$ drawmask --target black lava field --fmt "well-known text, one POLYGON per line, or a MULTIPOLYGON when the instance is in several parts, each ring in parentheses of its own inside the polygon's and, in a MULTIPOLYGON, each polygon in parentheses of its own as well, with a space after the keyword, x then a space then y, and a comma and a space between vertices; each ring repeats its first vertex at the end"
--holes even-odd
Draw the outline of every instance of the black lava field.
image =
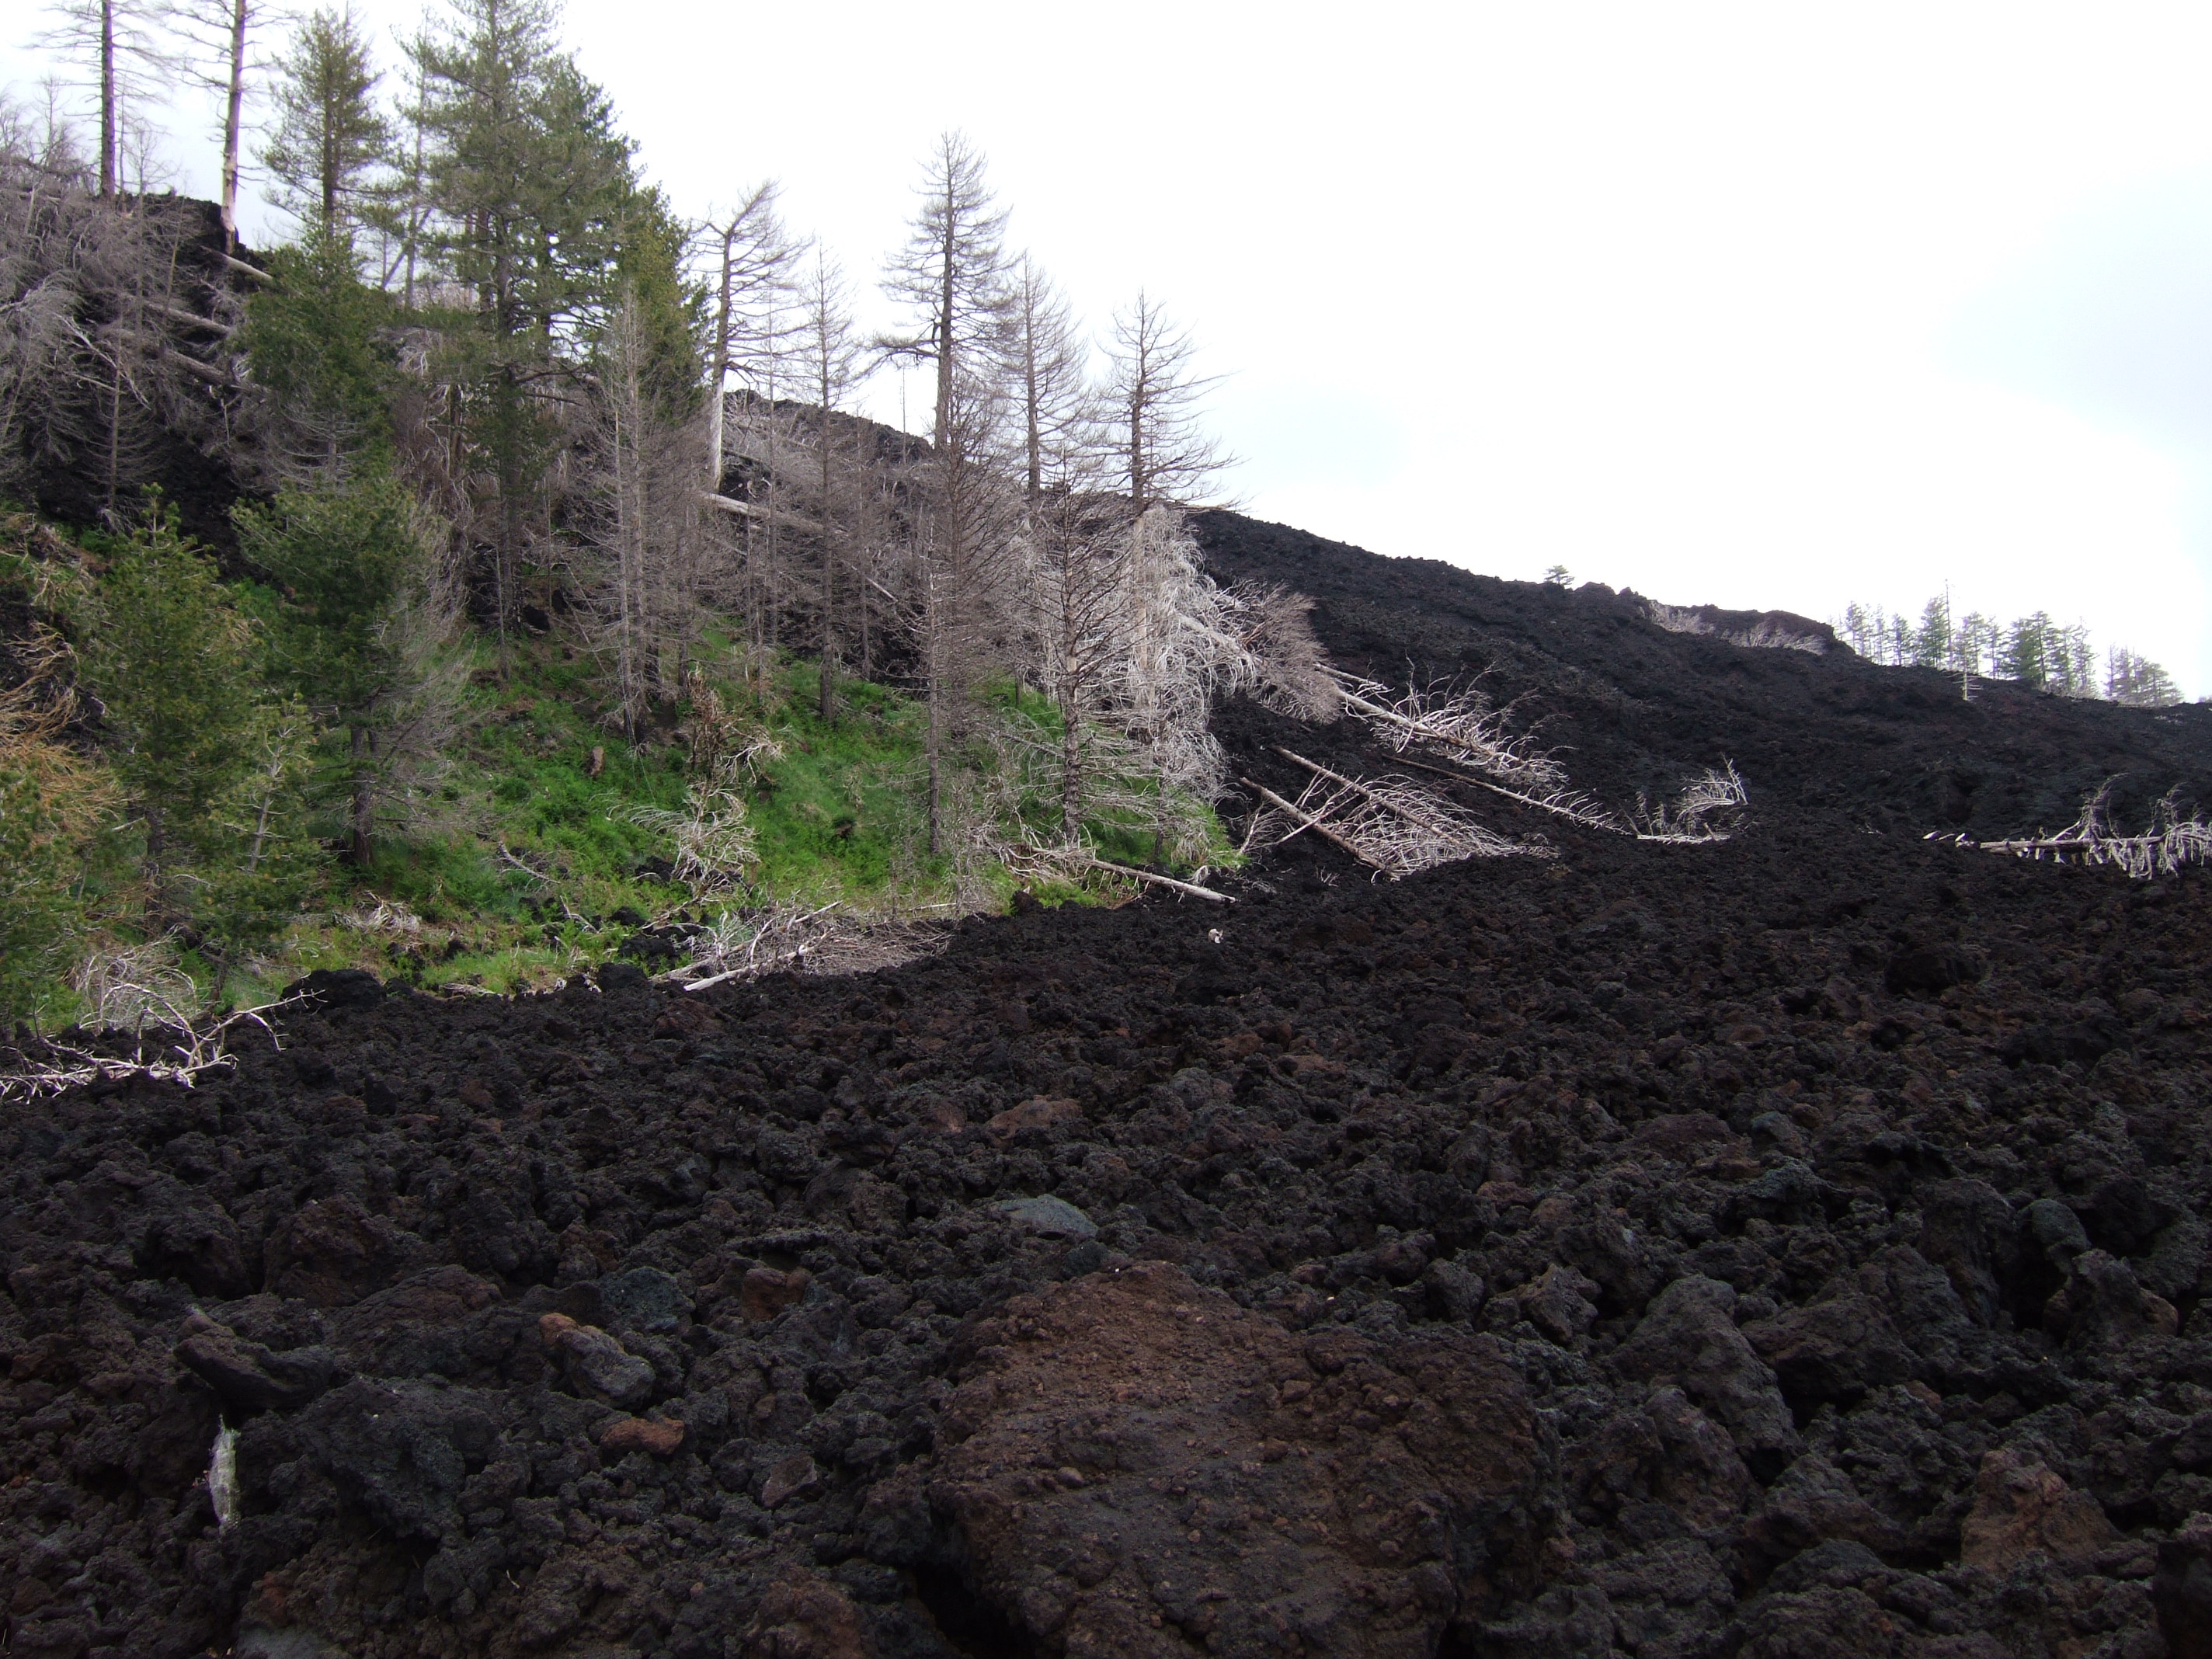
POLYGON ((2171 788, 2212 804, 2212 708, 2127 710, 1818 654, 1660 631, 1632 596, 1500 583, 1217 514, 1200 525, 1216 572, 1303 590, 1334 659, 1382 681, 1476 675, 1598 800, 1620 807, 1730 759, 1751 787, 1750 823, 1725 844, 1662 845, 1596 834, 1399 763, 1352 720, 1312 728, 1240 702, 1218 722, 1239 773, 1294 795, 1280 744, 1341 771, 1429 782, 1504 835, 1550 847, 1382 883, 1309 834, 1221 880, 1233 908, 1175 898, 969 921, 941 954, 857 979, 787 976, 682 994, 624 968, 536 1000, 438 1000, 341 975, 201 1085, 110 1085, 6 1108, 0 1133, 0 1582, 8 1659, 246 1655, 826 1659, 1146 1656, 1911 1656, 2188 1659, 2212 1653, 2212 1279, 2207 1279, 2212 886, 2004 858, 1926 838, 2060 829, 2107 777, 2129 822, 2171 788), (227 1425, 236 1471, 220 1525, 210 1461, 227 1425))

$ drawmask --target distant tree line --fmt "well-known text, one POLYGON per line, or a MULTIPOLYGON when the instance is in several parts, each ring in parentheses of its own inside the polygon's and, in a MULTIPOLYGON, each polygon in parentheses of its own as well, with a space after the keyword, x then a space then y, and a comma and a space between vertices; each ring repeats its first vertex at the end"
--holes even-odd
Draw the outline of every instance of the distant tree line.
POLYGON ((1948 595, 1929 599, 1917 617, 1852 603, 1835 625, 1838 632, 1860 656, 1883 665, 1936 668, 1966 676, 2013 680, 2038 691, 2078 698, 2101 698, 2131 706, 2163 707, 2182 701, 2177 684, 2162 666, 2124 647, 2097 652, 2086 625, 2060 623, 2039 611, 2006 623, 1973 611, 1954 617, 1948 595))

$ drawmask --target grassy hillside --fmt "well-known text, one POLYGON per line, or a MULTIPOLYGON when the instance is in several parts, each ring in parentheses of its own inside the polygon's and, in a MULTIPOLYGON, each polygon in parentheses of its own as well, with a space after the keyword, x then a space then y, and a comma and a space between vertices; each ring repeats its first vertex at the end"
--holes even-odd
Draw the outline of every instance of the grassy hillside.
MULTIPOLYGON (((858 924, 1003 908, 1024 884, 1045 902, 1119 901, 1126 887, 1023 883, 996 861, 926 851, 924 709, 898 690, 860 680, 840 681, 834 720, 819 719, 817 664, 785 656, 751 693, 732 674, 699 677, 761 753, 742 769, 742 795, 756 858, 726 890, 701 894, 672 875, 671 836, 638 817, 678 811, 700 772, 688 732, 699 711, 691 699, 670 708, 657 729, 624 744, 595 718, 594 663, 572 645, 546 638, 523 651, 503 686, 481 673, 470 689, 469 732, 409 833, 386 840, 368 872, 331 866, 328 912, 307 915, 290 931, 283 956, 256 969, 257 995, 311 968, 358 967, 422 985, 507 992, 551 984, 627 951, 649 968, 670 962, 653 938, 666 923, 707 922, 721 912, 836 904, 858 924)), ((1013 748, 1042 755, 1058 743, 1058 720, 1050 705, 1000 686, 983 699, 979 711, 998 741, 966 749, 951 775, 965 813, 1006 809, 987 773, 1013 748)), ((1098 821, 1091 837, 1109 855, 1143 861, 1150 836, 1136 824, 1098 821)), ((1015 781, 1014 805, 1023 820, 1047 828, 1057 812, 1039 778, 1015 781)), ((1211 863, 1231 856, 1216 822, 1211 863)))
MULTIPOLYGON (((686 927, 830 907, 848 928, 1003 908, 1023 886, 1045 902, 1118 902, 1127 884, 1024 882, 992 852, 1029 830, 1048 841, 1057 832, 1058 714, 1048 702, 1002 682, 976 694, 945 757, 945 844, 929 852, 925 805, 925 708, 897 688, 842 678, 830 720, 819 717, 817 664, 785 653, 762 662, 710 634, 687 672, 686 695, 658 708, 630 741, 608 726, 603 666, 574 632, 558 626, 519 642, 501 678, 487 641, 468 635, 447 648, 450 739, 381 816, 368 867, 346 861, 343 801, 323 798, 304 814, 313 868, 295 915, 225 975, 188 928, 153 927, 139 872, 145 829, 118 788, 99 794, 100 824, 72 862, 55 863, 44 885, 68 884, 64 948, 39 999, 46 1024, 89 1012, 85 969, 165 981, 179 1001, 205 997, 221 980, 222 1002, 251 1005, 312 969, 360 968, 422 986, 501 993, 546 986, 624 954, 656 970, 687 958, 686 927), (725 783, 749 854, 717 880, 682 879, 671 822, 684 817, 688 791, 725 783)), ((1117 779, 1123 811, 1092 817, 1085 838, 1106 857, 1144 864, 1153 850, 1148 815, 1126 810, 1146 784, 1117 779)), ((85 699, 68 731, 46 734, 97 776, 112 738, 85 699)), ((106 542, 44 532, 48 559, 76 558, 95 587, 106 542)), ((10 631, 19 646, 39 624, 34 582, 18 567, 10 631)), ((1205 849, 1181 867, 1232 857, 1212 811, 1186 802, 1205 849)), ((238 582, 228 588, 244 616, 269 611, 268 592, 238 582)))

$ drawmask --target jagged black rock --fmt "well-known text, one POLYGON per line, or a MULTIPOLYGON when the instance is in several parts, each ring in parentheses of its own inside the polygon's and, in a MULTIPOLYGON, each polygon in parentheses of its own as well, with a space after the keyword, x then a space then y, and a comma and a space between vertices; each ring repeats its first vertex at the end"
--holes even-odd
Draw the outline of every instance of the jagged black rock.
MULTIPOLYGON (((2090 708, 1801 652, 1757 652, 1650 628, 1629 597, 1494 583, 1217 514, 1202 526, 1218 572, 1300 587, 1338 660, 1383 679, 1490 672, 1500 702, 1522 696, 1579 786, 1616 800, 1728 757, 1751 782, 1753 825, 1724 844, 1680 848, 1591 834, 1471 788, 1462 804, 1508 836, 1546 836, 1561 857, 1474 861, 1388 884, 1303 836, 1227 882, 1234 909, 1164 900, 970 921, 940 957, 852 981, 783 977, 687 996, 624 973, 517 1002, 447 1002, 343 981, 198 1089, 110 1085, 9 1109, 0 1224, 0 1562, 11 1656, 201 1653, 799 1655, 1345 1650, 1461 1654, 2181 1654, 2204 1625, 2212 1505, 2212 1310, 2204 1309, 2208 898, 2195 874, 2150 884, 1926 843, 1923 832, 2055 828, 2111 772, 2144 798, 2206 784, 2208 711, 2090 708), (220 1422, 235 1427, 240 1512, 220 1526, 203 1477, 220 1422)), ((1275 742, 1362 775, 1391 764, 1352 722, 1313 730, 1240 704, 1219 725, 1241 769, 1290 788, 1275 742)))

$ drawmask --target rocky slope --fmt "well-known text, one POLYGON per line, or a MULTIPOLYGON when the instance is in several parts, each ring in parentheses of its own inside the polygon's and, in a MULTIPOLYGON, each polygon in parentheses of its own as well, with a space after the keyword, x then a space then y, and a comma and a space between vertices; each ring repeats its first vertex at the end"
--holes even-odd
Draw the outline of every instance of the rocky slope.
MULTIPOLYGON (((627 970, 530 1002, 441 1002, 340 979, 232 1076, 190 1091, 139 1085, 11 1109, 0 1133, 0 1567, 10 1655, 2202 1655, 2210 1638, 2212 1312, 2202 1307, 2212 1147, 2203 1115, 2212 902, 2196 875, 2151 884, 1923 842, 1925 829, 2056 827, 2107 770, 2149 792, 2205 780, 2205 712, 2087 709, 1861 665, 1658 632, 1619 595, 1523 588, 1367 556, 1226 517, 1208 526, 1217 564, 1304 588, 1340 659, 1425 674, 1493 664, 1503 696, 1528 693, 1581 784, 1613 798, 1729 755, 1752 781, 1756 825, 1723 846, 1668 847, 1589 835, 1473 791, 1469 809, 1561 854, 1468 863, 1385 885, 1301 836, 1239 882, 1234 910, 1164 902, 970 923, 941 957, 858 980, 796 979, 672 995, 627 970), (220 1527, 205 1474, 220 1423, 235 1427, 236 1518, 220 1527)), ((1274 743, 1370 773, 1390 763, 1349 724, 1313 731, 1240 707, 1222 725, 1243 770, 1288 785, 1274 743)))

